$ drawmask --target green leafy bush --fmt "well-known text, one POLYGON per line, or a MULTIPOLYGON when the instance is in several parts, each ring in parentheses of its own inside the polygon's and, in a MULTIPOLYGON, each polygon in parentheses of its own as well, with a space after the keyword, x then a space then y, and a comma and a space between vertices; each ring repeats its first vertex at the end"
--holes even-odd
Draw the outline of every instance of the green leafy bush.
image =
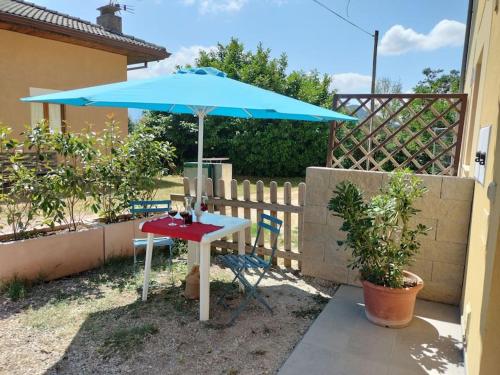
POLYGON ((42 210, 47 213, 51 206, 59 204, 56 202, 52 203, 46 199, 50 191, 47 184, 48 178, 43 175, 48 169, 47 153, 50 147, 50 136, 47 123, 43 122, 25 132, 25 141, 21 143, 11 137, 11 130, 5 126, 0 126, 0 153, 6 156, 8 160, 2 167, 2 180, 0 202, 7 222, 15 239, 20 239, 29 228, 36 213, 42 210), (24 149, 34 153, 33 163, 27 167, 24 161, 24 149))
POLYGON ((54 220, 62 222, 68 225, 71 230, 76 230, 81 220, 81 212, 84 207, 83 203, 87 200, 87 195, 92 168, 92 162, 96 158, 97 154, 95 138, 95 134, 90 132, 78 133, 67 132, 67 133, 56 133, 53 138, 53 146, 59 157, 58 165, 54 169, 51 174, 53 196, 51 198, 61 202, 57 210, 53 210, 52 215, 54 220))
POLYGON ((107 223, 116 222, 123 211, 127 209, 130 201, 140 199, 150 199, 154 197, 158 178, 163 174, 165 167, 171 164, 173 154, 175 150, 168 142, 160 142, 155 140, 151 130, 139 125, 126 139, 120 136, 118 124, 114 119, 110 118, 104 130, 97 139, 97 156, 92 161, 90 183, 90 189, 93 199, 91 206, 92 210, 96 213, 107 223))
POLYGON ((422 181, 408 170, 404 170, 393 173, 388 183, 382 190, 380 194, 365 202, 362 191, 356 185, 349 181, 344 181, 338 184, 334 191, 334 195, 329 202, 328 208, 334 215, 343 219, 341 230, 347 232, 346 241, 338 241, 339 245, 344 245, 352 250, 352 259, 349 265, 352 269, 359 269, 362 278, 377 285, 398 288, 405 286, 403 270, 405 266, 410 264, 414 256, 418 253, 420 246, 418 236, 425 235, 428 229, 422 224, 411 225, 410 220, 420 211, 414 207, 415 201, 423 196, 427 190, 422 184, 422 181))
POLYGON ((130 200, 143 199, 152 199, 155 195, 158 179, 171 165, 175 149, 167 142, 157 142, 151 129, 138 126, 135 131, 123 138, 119 133, 118 125, 114 118, 109 118, 103 131, 98 135, 90 131, 79 133, 52 133, 45 121, 27 129, 24 134, 24 141, 20 142, 13 138, 10 129, 0 124, 0 154, 4 156, 0 176, 0 212, 11 229, 15 240, 25 237, 30 231, 35 218, 43 220, 43 224, 51 226, 62 223, 67 224, 70 230, 76 230, 81 221, 80 215, 83 208, 89 207, 107 223, 115 222, 127 208, 130 200), (26 150, 32 154, 32 162, 26 163, 26 150), (54 158, 54 152, 58 162, 54 165, 50 160, 54 158))

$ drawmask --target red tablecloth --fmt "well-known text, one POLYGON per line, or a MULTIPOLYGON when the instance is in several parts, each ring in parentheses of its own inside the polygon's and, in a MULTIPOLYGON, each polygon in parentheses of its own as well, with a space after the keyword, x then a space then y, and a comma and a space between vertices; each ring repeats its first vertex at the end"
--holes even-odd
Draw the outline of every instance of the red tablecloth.
POLYGON ((172 222, 172 218, 162 218, 145 222, 142 226, 142 232, 157 234, 167 236, 172 238, 176 238, 198 242, 200 242, 204 234, 216 231, 223 227, 214 225, 195 222, 185 227, 179 226, 184 223, 182 219, 174 219, 174 222, 179 225, 173 226, 167 225, 172 222))

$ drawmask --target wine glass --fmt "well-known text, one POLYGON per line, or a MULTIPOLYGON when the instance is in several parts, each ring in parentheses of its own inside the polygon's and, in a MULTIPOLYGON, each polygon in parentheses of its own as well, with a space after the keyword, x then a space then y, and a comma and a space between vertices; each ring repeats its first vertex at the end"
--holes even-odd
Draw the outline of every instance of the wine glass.
POLYGON ((180 216, 181 216, 183 220, 183 224, 180 225, 180 227, 184 228, 188 226, 187 223, 187 219, 190 214, 189 211, 189 205, 188 200, 186 197, 183 210, 180 212, 180 216))
POLYGON ((167 224, 170 226, 174 226, 178 225, 174 222, 174 217, 177 215, 178 211, 176 204, 175 206, 171 206, 168 212, 168 214, 171 218, 171 223, 167 224))

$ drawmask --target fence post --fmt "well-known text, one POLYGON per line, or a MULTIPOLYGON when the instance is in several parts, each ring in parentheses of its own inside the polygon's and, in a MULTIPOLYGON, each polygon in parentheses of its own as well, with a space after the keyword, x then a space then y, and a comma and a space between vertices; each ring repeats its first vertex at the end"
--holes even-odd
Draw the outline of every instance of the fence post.
MULTIPOLYGON (((284 212, 284 250, 287 252, 291 252, 291 212, 284 212)), ((291 182, 285 182, 284 187, 284 205, 291 205, 291 182)), ((291 267, 291 260, 286 258, 284 260, 284 266, 288 268, 291 267)))
MULTIPOLYGON (((214 194, 213 193, 213 182, 212 178, 207 178, 207 182, 206 191, 208 199, 213 198, 214 194)), ((214 205, 212 204, 208 204, 207 207, 209 212, 212 213, 214 212, 214 205)))
MULTIPOLYGON (((303 246, 303 238, 304 218, 303 209, 298 215, 298 250, 299 254, 302 254, 303 246)), ((299 206, 303 207, 305 206, 306 186, 305 182, 301 182, 298 186, 298 202, 299 206)), ((302 263, 299 259, 298 264, 298 268, 302 270, 302 263)))
MULTIPOLYGON (((250 181, 248 180, 244 180, 243 183, 243 192, 244 198, 243 196, 244 201, 250 201, 250 181)), ((251 228, 247 228, 245 231, 245 241, 246 245, 250 245, 251 247, 251 228)), ((244 218, 250 220, 251 220, 251 209, 249 208, 244 208, 244 218)))
MULTIPOLYGON (((231 199, 233 200, 237 200, 237 181, 234 179, 232 179, 230 184, 231 192, 231 199)), ((234 217, 238 217, 238 212, 239 208, 236 206, 232 206, 231 209, 231 216, 234 217)), ((232 238, 233 242, 236 243, 238 242, 238 233, 233 233, 232 238)))
POLYGON ((187 196, 191 196, 190 189, 189 178, 187 177, 183 177, 183 181, 184 195, 187 196))
MULTIPOLYGON (((218 197, 224 199, 226 198, 225 191, 225 185, 224 180, 220 179, 219 181, 218 179, 218 197)), ((223 205, 219 204, 218 207, 219 213, 222 215, 226 215, 226 207, 223 205)), ((222 240, 227 240, 227 237, 223 237, 222 240)))
MULTIPOLYGON (((270 184, 270 203, 277 203, 277 184, 275 181, 271 181, 270 184)), ((271 232, 270 240, 271 248, 276 238, 276 234, 272 233, 271 232)), ((272 262, 273 265, 277 265, 277 256, 273 257, 272 262)), ((270 211, 270 215, 276 217, 277 217, 277 211, 270 211)), ((276 227, 276 223, 272 223, 272 227, 276 227)))
MULTIPOLYGON (((257 202, 263 202, 264 200, 264 185, 263 181, 259 180, 256 184, 256 188, 257 202)), ((259 249, 258 249, 260 256, 264 253, 262 249, 264 246, 265 242, 264 233, 261 233, 261 234, 258 240, 258 245, 259 249)), ((261 209, 257 209, 257 223, 260 219, 260 217, 263 212, 263 210, 261 209)))

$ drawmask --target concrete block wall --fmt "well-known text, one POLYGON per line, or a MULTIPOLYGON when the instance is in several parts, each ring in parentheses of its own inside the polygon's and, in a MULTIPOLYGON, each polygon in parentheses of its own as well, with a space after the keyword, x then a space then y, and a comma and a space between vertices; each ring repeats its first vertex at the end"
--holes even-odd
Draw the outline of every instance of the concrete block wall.
MULTIPOLYGON (((461 298, 467 248, 474 183, 472 179, 443 176, 420 175, 429 191, 416 205, 421 211, 417 216, 415 222, 420 222, 432 228, 426 236, 421 237, 422 246, 412 266, 408 268, 424 279, 425 287, 419 294, 420 298, 457 305, 461 298)), ((337 241, 345 238, 345 233, 340 231, 341 219, 332 216, 327 207, 335 186, 343 180, 349 180, 357 184, 364 191, 367 198, 379 193, 380 189, 388 179, 389 173, 313 167, 308 167, 306 174, 307 191, 304 216, 303 253, 302 270, 304 274, 351 285, 360 285, 357 270, 348 270, 347 265, 350 258, 350 252, 339 248, 337 241)))

